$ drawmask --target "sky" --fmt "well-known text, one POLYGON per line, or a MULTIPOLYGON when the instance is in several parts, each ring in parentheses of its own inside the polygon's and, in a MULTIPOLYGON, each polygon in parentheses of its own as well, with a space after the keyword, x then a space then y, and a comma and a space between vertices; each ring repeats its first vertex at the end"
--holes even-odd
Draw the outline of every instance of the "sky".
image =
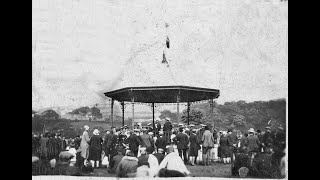
POLYGON ((283 2, 263 0, 200 0, 196 1, 188 0, 129 0, 32 0, 32 108, 36 110, 55 107, 74 108, 85 106, 91 106, 97 103, 108 103, 103 93, 120 88, 132 86, 142 86, 183 85, 219 89, 221 94, 217 101, 219 103, 242 100, 249 102, 256 101, 265 101, 281 98, 286 98, 288 94, 288 2, 283 2), (162 55, 165 50, 168 66, 162 63, 162 55), (165 42, 167 35, 170 40, 170 49, 165 48, 165 42))

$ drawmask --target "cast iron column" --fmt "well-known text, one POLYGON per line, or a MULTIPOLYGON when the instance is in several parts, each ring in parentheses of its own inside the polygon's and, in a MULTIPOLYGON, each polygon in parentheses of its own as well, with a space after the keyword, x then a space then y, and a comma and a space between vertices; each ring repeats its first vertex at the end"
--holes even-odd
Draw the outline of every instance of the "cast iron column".
POLYGON ((154 113, 155 115, 154 110, 154 103, 152 103, 152 107, 153 119, 153 132, 155 136, 155 130, 154 117, 154 113))
POLYGON ((189 118, 190 106, 190 102, 187 102, 187 123, 189 126, 189 118))
POLYGON ((177 97, 177 123, 179 124, 180 117, 179 110, 180 94, 180 90, 179 93, 177 97))
POLYGON ((122 126, 124 126, 124 110, 125 110, 124 106, 124 102, 125 101, 121 102, 122 110, 122 126))
POLYGON ((114 99, 111 99, 111 126, 113 126, 113 109, 114 103, 114 99))
POLYGON ((132 129, 134 129, 134 99, 133 95, 131 99, 132 103, 132 129))

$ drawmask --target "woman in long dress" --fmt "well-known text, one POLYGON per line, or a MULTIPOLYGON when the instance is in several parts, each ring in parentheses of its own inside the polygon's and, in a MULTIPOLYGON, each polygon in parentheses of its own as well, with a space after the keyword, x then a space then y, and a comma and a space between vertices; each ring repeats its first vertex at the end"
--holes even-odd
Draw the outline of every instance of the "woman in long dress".
POLYGON ((99 135, 99 133, 98 129, 96 129, 93 131, 93 135, 90 139, 89 153, 88 160, 90 160, 91 163, 93 167, 97 167, 98 168, 100 163, 102 151, 102 139, 99 135))
POLYGON ((227 134, 225 131, 222 134, 221 138, 220 136, 220 144, 221 158, 223 159, 223 163, 228 163, 231 158, 231 154, 229 146, 228 137, 227 139, 227 134))
POLYGON ((88 132, 89 128, 89 126, 85 125, 84 127, 85 131, 84 131, 82 136, 81 139, 80 147, 81 151, 81 155, 84 159, 84 165, 86 165, 89 153, 89 149, 88 151, 89 146, 89 142, 90 140, 88 132))

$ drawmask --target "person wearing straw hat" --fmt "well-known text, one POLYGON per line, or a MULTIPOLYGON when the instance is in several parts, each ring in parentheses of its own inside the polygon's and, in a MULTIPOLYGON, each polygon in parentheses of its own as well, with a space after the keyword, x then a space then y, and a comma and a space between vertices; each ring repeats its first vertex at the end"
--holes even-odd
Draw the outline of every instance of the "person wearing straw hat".
POLYGON ((255 132, 253 128, 250 128, 248 131, 247 144, 247 148, 248 152, 258 152, 259 145, 260 143, 259 139, 255 134, 255 132))
POLYGON ((148 127, 147 131, 148 129, 148 133, 151 132, 153 132, 153 128, 152 125, 151 127, 152 123, 148 123, 147 125, 148 127))
POLYGON ((163 127, 164 134, 165 140, 166 138, 167 143, 171 143, 171 139, 172 129, 173 127, 170 121, 170 118, 166 117, 165 119, 166 121, 163 127))
POLYGON ((88 133, 89 127, 90 126, 86 125, 84 127, 84 131, 82 136, 81 139, 80 147, 81 151, 81 155, 84 159, 84 165, 87 165, 87 162, 89 150, 89 144, 90 138, 88 133))
POLYGON ((93 134, 93 135, 90 140, 89 152, 88 161, 89 159, 91 163, 93 168, 99 168, 101 158, 102 150, 102 139, 99 135, 99 133, 100 133, 98 129, 94 129, 93 134))
POLYGON ((173 127, 171 121, 170 123, 170 118, 166 117, 165 119, 166 121, 163 128, 163 131, 167 132, 171 132, 173 127))

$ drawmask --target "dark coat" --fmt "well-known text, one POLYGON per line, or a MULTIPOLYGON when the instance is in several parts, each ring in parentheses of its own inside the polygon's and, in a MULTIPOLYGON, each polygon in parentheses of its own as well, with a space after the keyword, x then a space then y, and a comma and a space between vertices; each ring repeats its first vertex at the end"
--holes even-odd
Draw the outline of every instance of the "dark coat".
POLYGON ((74 143, 75 143, 75 147, 76 151, 80 146, 81 140, 81 138, 77 138, 79 137, 75 138, 74 143))
POLYGON ((159 165, 161 163, 165 156, 163 153, 154 153, 156 154, 152 154, 158 159, 159 165))
POLYGON ((253 173, 251 175, 261 178, 275 178, 271 176, 274 174, 276 168, 272 164, 272 158, 270 154, 264 153, 258 153, 253 160, 252 168, 251 168, 253 173))
POLYGON ((169 122, 167 122, 164 124, 163 131, 171 131, 173 127, 171 123, 169 122))
POLYGON ((115 173, 117 167, 124 156, 119 154, 117 155, 112 157, 111 161, 110 162, 110 171, 108 172, 112 173, 115 173))
POLYGON ((186 134, 180 133, 175 137, 175 138, 177 142, 177 149, 186 149, 188 148, 189 140, 188 136, 186 134))
POLYGON ((103 144, 104 149, 107 148, 111 147, 110 146, 110 144, 107 144, 111 141, 112 137, 112 134, 108 133, 110 134, 105 134, 103 144))
POLYGON ((116 149, 116 145, 118 140, 118 136, 114 134, 111 134, 110 138, 107 143, 106 146, 109 147, 110 151, 112 151, 116 149))
POLYGON ((235 145, 237 141, 237 137, 236 133, 232 132, 234 133, 228 134, 228 137, 231 147, 234 143, 235 145))
POLYGON ((238 153, 235 155, 235 159, 234 164, 232 168, 232 174, 237 176, 239 174, 238 171, 241 167, 245 167, 249 168, 250 164, 250 160, 248 155, 244 153, 238 153))
POLYGON ((201 147, 200 145, 200 141, 197 136, 196 134, 191 134, 190 139, 189 137, 190 143, 190 156, 198 156, 198 151, 201 147))
POLYGON ((159 131, 161 130, 161 125, 162 124, 158 123, 154 126, 156 126, 156 130, 159 131))
POLYGON ((47 156, 48 160, 54 159, 58 159, 59 154, 61 150, 59 149, 61 149, 60 140, 55 138, 49 138, 49 140, 47 142, 47 151, 48 149, 47 156))
POLYGON ((110 151, 110 145, 112 145, 108 142, 110 142, 112 138, 112 134, 106 134, 104 138, 103 145, 103 150, 104 150, 106 155, 109 155, 110 151))
POLYGON ((224 135, 220 137, 220 144, 218 152, 220 151, 221 158, 224 158, 231 157, 232 153, 232 152, 229 145, 228 139, 226 135, 224 135))
POLYGON ((157 149, 160 148, 162 148, 165 152, 167 143, 164 137, 159 137, 158 139, 157 137, 155 144, 157 149))
POLYGON ((116 169, 116 176, 119 177, 128 177, 128 175, 132 173, 136 173, 137 171, 138 163, 138 159, 135 157, 124 156, 120 162, 117 168, 116 169))
POLYGON ((245 139, 247 139, 247 148, 248 152, 254 151, 258 151, 259 145, 260 143, 258 137, 254 135, 250 136, 249 136, 245 139))
POLYGON ((102 145, 102 139, 101 137, 97 135, 93 135, 90 140, 89 151, 89 153, 88 160, 101 161, 102 145))
POLYGON ((273 143, 274 138, 272 133, 270 131, 266 131, 263 135, 262 140, 262 144, 263 142, 265 146, 270 147, 273 143))
POLYGON ((129 150, 133 151, 137 151, 139 147, 139 146, 141 143, 137 135, 135 134, 131 134, 128 139, 129 146, 129 150))
POLYGON ((48 153, 47 147, 47 143, 49 139, 50 138, 44 137, 43 136, 40 140, 40 158, 45 159, 47 158, 47 151, 48 153))
POLYGON ((142 155, 138 157, 138 166, 140 166, 148 164, 149 155, 145 154, 142 154, 142 155))

